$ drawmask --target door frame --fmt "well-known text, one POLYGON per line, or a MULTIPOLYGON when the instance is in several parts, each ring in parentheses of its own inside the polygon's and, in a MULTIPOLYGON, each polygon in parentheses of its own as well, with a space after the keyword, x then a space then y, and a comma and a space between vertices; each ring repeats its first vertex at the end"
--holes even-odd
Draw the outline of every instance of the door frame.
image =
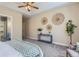
POLYGON ((13 34, 13 24, 12 26, 13 22, 12 24, 13 20, 13 17, 9 15, 0 14, 0 16, 3 16, 11 19, 11 41, 13 37, 12 32, 13 34))

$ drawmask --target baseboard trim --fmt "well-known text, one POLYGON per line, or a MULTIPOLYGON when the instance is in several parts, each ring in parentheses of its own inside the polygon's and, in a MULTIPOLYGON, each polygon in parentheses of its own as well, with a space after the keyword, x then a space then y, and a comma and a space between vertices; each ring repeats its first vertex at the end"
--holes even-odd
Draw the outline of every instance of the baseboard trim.
MULTIPOLYGON (((59 46, 64 46, 68 47, 68 45, 66 44, 61 43, 57 42, 52 42, 52 44, 61 45, 59 46)), ((39 39, 33 38, 26 38, 29 39, 33 40, 37 40, 39 39)))
POLYGON ((26 39, 37 40, 39 39, 33 38, 26 38, 26 39))
POLYGON ((66 44, 61 43, 57 42, 53 42, 53 44, 64 46, 68 47, 68 45, 66 44))

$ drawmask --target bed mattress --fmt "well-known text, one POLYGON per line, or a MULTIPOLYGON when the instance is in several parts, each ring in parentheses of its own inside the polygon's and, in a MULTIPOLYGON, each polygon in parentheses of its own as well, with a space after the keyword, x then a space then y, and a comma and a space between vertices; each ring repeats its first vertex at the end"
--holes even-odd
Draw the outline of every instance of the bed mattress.
POLYGON ((0 57, 23 57, 22 54, 15 50, 15 49, 4 42, 0 42, 0 57))

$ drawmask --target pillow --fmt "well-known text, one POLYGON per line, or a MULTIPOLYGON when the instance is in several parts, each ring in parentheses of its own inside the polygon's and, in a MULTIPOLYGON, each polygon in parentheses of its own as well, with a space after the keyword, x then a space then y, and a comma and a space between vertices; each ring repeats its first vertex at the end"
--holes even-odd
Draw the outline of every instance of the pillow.
POLYGON ((79 52, 79 42, 77 42, 76 45, 76 51, 79 52))

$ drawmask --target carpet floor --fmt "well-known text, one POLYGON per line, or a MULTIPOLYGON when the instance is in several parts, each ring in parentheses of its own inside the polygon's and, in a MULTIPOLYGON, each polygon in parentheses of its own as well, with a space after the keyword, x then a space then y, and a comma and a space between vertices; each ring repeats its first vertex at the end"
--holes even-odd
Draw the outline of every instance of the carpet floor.
POLYGON ((53 44, 49 44, 44 42, 36 41, 37 40, 26 39, 26 41, 36 44, 39 46, 40 46, 41 50, 42 49, 44 56, 45 57, 66 57, 66 47, 53 44))

